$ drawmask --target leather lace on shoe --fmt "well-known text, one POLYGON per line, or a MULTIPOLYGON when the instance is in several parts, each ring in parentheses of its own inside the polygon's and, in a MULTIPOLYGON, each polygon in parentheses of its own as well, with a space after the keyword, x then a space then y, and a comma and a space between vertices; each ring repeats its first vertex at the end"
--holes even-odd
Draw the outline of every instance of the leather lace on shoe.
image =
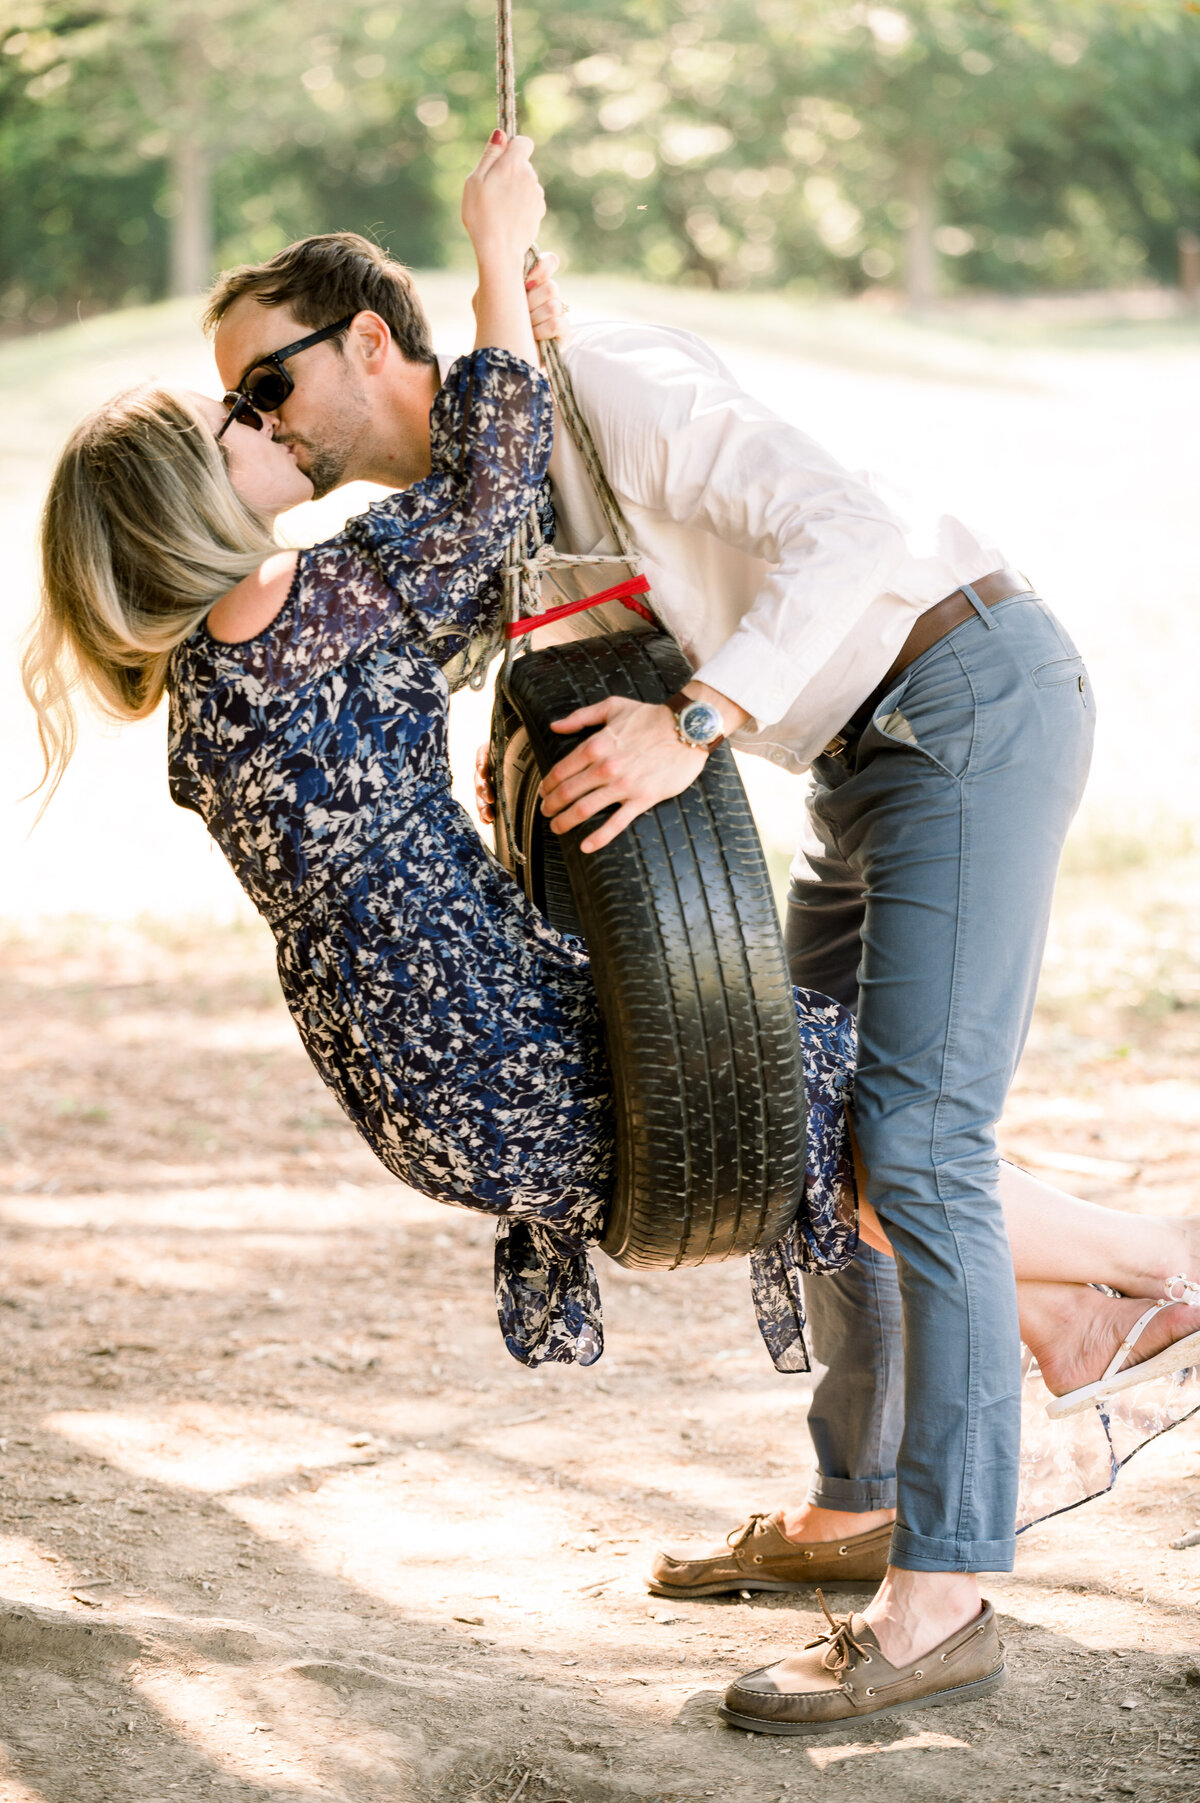
POLYGON ((766 1512, 755 1512, 750 1515, 745 1523, 732 1529, 725 1538, 732 1551, 737 1552, 756 1534, 761 1531, 761 1525, 770 1519, 766 1512))
POLYGON ((827 1643, 821 1663, 839 1683, 841 1689, 852 1702, 857 1700, 849 1680, 849 1674, 854 1668, 853 1653, 864 1663, 871 1663, 871 1654, 852 1633, 850 1616, 838 1619, 829 1609, 821 1590, 817 1588, 815 1594, 829 1625, 829 1631, 819 1634, 805 1645, 807 1650, 827 1643))

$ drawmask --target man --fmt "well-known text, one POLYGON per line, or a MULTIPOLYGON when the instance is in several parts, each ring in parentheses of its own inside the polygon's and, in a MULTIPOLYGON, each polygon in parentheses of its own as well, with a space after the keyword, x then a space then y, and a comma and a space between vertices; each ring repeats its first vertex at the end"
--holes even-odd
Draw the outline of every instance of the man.
MULTIPOLYGON (((866 1248, 845 1272, 806 1285, 815 1352, 824 1366, 810 1413, 819 1473, 805 1504, 748 1522, 731 1550, 693 1562, 661 1556, 653 1573, 660 1592, 677 1595, 850 1576, 884 1579, 870 1606, 818 1648, 731 1686, 725 1713, 740 1725, 778 1733, 988 1687, 1002 1668, 995 1624, 974 1574, 1011 1567, 1019 1433, 1019 1354, 1013 1269, 996 1192, 995 1128, 1027 1029, 1060 847, 1086 777, 1093 718, 1081 662, 1058 626, 996 550, 945 518, 930 553, 918 556, 872 488, 742 390, 702 341, 668 328, 606 323, 577 330, 565 349, 578 400, 633 530, 658 610, 697 668, 684 693, 711 705, 685 734, 672 710, 614 698, 558 724, 599 729, 545 779, 544 806, 558 832, 614 807, 583 848, 602 846, 640 812, 694 781, 717 734, 814 779, 807 835, 794 868, 787 933, 793 978, 854 1006, 861 1036, 855 1113, 870 1197, 896 1251, 896 1262, 866 1248)), ((276 354, 294 386, 266 417, 322 493, 355 478, 403 487, 429 470, 428 409, 441 378, 407 274, 362 239, 336 235, 303 241, 260 267, 229 272, 216 286, 207 316, 225 386, 237 390, 276 354), (291 344, 341 320, 343 329, 288 361, 291 344)), ((552 466, 562 549, 591 552, 604 536, 577 453, 560 432, 552 466)), ((536 328, 553 336, 561 318, 548 258, 530 290, 536 328)))

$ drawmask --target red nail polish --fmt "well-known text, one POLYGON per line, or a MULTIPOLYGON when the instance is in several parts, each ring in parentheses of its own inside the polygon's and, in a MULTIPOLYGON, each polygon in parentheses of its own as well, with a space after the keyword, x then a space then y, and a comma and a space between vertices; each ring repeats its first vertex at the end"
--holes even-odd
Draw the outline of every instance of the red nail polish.
POLYGON ((490 144, 500 144, 505 141, 503 132, 498 128, 491 133, 490 144))

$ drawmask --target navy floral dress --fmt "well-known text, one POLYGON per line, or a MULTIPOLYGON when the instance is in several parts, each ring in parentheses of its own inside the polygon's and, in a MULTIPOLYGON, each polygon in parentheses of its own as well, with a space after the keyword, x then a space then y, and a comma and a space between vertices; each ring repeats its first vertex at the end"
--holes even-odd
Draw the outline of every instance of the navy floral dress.
MULTIPOLYGON (((544 481, 553 428, 545 378, 511 354, 486 349, 456 363, 432 408, 432 475, 370 508, 335 537, 301 555, 286 605, 261 635, 231 646, 198 629, 171 660, 170 785, 175 802, 200 814, 275 936, 282 991, 314 1065, 387 1169, 425 1195, 497 1216, 496 1283, 500 1322, 508 1349, 523 1362, 594 1361, 603 1349, 599 1297, 587 1247, 599 1237, 614 1178, 614 1118, 598 1008, 582 943, 554 931, 494 860, 452 795, 446 734, 448 699, 498 620, 503 549, 532 504, 549 507, 544 481)), ((854 1189, 844 1118, 854 1040, 848 1014, 826 998, 797 993, 811 1118, 807 1206, 788 1237, 754 1258, 752 1280, 760 1327, 779 1369, 806 1370, 799 1272, 840 1266, 856 1248, 854 1189)))

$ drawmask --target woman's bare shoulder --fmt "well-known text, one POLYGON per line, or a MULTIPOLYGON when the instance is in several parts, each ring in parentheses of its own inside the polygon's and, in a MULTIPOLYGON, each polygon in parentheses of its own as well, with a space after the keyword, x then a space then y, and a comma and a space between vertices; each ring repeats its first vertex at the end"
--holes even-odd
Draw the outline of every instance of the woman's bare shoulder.
POLYGON ((206 623, 210 634, 221 643, 236 644, 256 637, 270 625, 286 602, 296 570, 299 554, 295 551, 283 551, 270 557, 257 569, 224 595, 209 612, 206 623))

